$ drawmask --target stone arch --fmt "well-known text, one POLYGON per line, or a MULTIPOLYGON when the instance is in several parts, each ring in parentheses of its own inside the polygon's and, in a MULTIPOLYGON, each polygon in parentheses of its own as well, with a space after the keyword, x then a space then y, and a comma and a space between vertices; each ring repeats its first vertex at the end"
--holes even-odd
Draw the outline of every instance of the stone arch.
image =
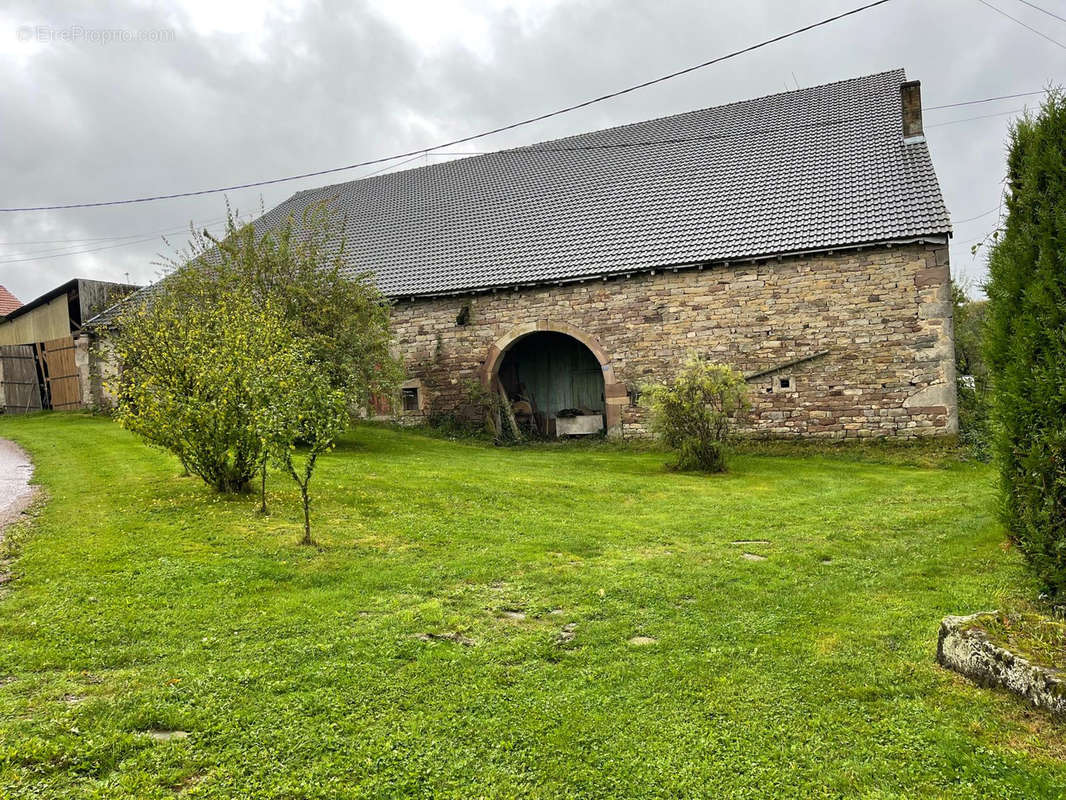
POLYGON ((486 389, 491 391, 499 369, 507 352, 515 343, 529 335, 540 332, 551 332, 564 334, 582 343, 593 355, 599 363, 603 372, 606 427, 608 436, 620 436, 622 431, 621 422, 621 408, 628 403, 628 392, 624 384, 616 377, 613 366, 605 349, 595 337, 566 322, 545 319, 516 326, 500 337, 490 346, 480 371, 481 382, 486 389))

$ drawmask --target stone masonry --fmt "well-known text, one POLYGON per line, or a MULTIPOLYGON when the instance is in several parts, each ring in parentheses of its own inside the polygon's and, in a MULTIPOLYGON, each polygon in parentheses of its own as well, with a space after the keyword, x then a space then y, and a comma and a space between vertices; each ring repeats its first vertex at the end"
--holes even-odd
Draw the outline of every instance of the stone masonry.
POLYGON ((661 270, 624 277, 451 297, 395 301, 392 324, 411 384, 421 388, 421 413, 470 415, 470 383, 483 379, 494 346, 505 347, 509 336, 535 329, 581 331, 586 342, 598 344, 605 376, 613 373, 614 387, 607 387, 608 423, 612 435, 645 436, 645 412, 633 401, 641 385, 670 377, 690 353, 732 366, 748 375, 754 409, 749 424, 751 433, 779 437, 815 436, 833 438, 940 435, 957 433, 951 292, 946 245, 908 244, 711 267, 661 270), (460 325, 460 311, 469 304, 468 318, 460 325))

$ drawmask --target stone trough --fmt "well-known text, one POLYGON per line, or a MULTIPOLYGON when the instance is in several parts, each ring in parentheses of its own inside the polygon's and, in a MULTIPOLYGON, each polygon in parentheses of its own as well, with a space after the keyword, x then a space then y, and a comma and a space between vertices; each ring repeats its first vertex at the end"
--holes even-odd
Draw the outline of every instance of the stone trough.
POLYGON ((1047 710, 1060 717, 1066 717, 1066 674, 1052 668, 1034 664, 992 642, 984 631, 975 626, 981 619, 993 616, 993 612, 982 612, 967 616, 948 616, 941 622, 937 651, 937 660, 942 666, 957 672, 987 688, 1003 688, 1026 699, 1035 706, 1047 710))

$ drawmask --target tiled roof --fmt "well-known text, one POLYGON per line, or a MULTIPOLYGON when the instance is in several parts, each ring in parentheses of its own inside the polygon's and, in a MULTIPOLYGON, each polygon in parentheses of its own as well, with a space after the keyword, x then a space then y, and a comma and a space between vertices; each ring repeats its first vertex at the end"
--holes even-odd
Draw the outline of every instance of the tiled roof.
POLYGON ((615 274, 657 267, 706 263, 949 234, 950 222, 925 142, 903 143, 899 86, 907 79, 902 69, 584 134, 553 141, 300 192, 259 219, 256 226, 263 230, 323 199, 345 219, 346 261, 353 272, 372 272, 380 289, 389 296, 436 294, 615 274))
POLYGON ((4 286, 0 285, 0 317, 6 316, 21 307, 23 303, 8 290, 4 286))

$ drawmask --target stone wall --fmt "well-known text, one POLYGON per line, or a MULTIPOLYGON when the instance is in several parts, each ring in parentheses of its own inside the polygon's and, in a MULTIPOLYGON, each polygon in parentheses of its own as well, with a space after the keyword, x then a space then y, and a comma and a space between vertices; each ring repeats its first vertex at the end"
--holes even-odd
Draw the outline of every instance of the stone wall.
MULTIPOLYGON (((917 244, 697 269, 667 270, 604 281, 598 280, 455 297, 396 301, 393 317, 397 343, 410 379, 420 385, 422 413, 470 414, 469 385, 478 379, 493 346, 505 347, 511 330, 517 335, 534 328, 580 331, 601 349, 604 371, 629 390, 672 375, 689 353, 698 353, 754 376, 750 380, 754 410, 750 424, 752 432, 776 436, 866 437, 948 434, 957 432, 950 276, 946 247, 917 244), (469 308, 463 325, 459 321, 464 305, 469 308)), ((608 397, 615 418, 612 433, 629 436, 646 434, 644 411, 625 397, 608 397)))
POLYGON ((1061 719, 1066 717, 1066 677, 1058 670, 1033 663, 994 643, 982 627, 997 612, 982 612, 967 616, 949 616, 943 619, 938 637, 937 658, 938 663, 973 680, 983 687, 1003 688, 1025 698, 1037 707, 1047 709, 1061 719))

